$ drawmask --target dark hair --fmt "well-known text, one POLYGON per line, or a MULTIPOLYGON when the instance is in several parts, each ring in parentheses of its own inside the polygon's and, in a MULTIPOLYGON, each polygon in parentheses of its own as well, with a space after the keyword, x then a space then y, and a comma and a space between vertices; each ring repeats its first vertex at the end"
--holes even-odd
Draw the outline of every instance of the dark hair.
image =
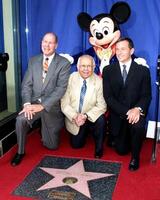
POLYGON ((123 41, 128 41, 129 47, 130 49, 134 48, 134 44, 131 38, 125 37, 121 38, 115 43, 117 43, 123 41))

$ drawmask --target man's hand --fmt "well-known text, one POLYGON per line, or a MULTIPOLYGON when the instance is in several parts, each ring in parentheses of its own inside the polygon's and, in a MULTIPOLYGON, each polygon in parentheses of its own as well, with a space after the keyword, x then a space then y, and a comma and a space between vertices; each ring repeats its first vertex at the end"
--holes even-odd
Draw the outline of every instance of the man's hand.
POLYGON ((73 120, 77 126, 81 126, 86 122, 87 116, 84 114, 78 113, 76 117, 75 115, 75 118, 73 120))
POLYGON ((41 104, 33 104, 31 105, 32 107, 32 111, 35 113, 42 111, 44 108, 41 104))
POLYGON ((35 114, 36 113, 41 111, 45 108, 40 104, 31 104, 33 105, 28 104, 26 105, 25 105, 21 112, 20 111, 19 115, 23 113, 24 113, 24 116, 29 120, 33 119, 33 117, 35 114))
POLYGON ((127 116, 127 120, 130 122, 128 123, 134 124, 138 122, 140 118, 140 116, 141 114, 139 109, 135 107, 136 108, 133 108, 129 110, 128 111, 126 114, 127 116))

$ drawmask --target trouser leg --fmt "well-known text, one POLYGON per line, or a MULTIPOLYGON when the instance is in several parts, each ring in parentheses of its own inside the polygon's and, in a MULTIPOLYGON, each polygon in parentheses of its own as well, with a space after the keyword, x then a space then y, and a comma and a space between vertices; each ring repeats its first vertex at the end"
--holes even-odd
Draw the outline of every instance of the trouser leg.
POLYGON ((63 115, 59 115, 55 113, 49 113, 44 110, 41 115, 41 129, 42 139, 43 145, 49 149, 53 149, 54 150, 58 148, 59 147, 60 139, 60 132, 64 124, 64 120, 63 115), (59 116, 56 116, 57 115, 59 116))
POLYGON ((119 133, 118 134, 115 138, 115 149, 118 154, 123 155, 127 155, 125 154, 129 153, 131 147, 129 146, 131 146, 130 143, 130 135, 129 130, 128 123, 125 119, 124 121, 122 121, 119 133))
POLYGON ((106 127, 106 123, 105 116, 103 115, 101 115, 96 121, 94 124, 93 137, 94 135, 95 145, 95 152, 98 152, 103 151, 103 146, 104 138, 106 127))
POLYGON ((20 154, 24 154, 25 143, 26 133, 29 131, 30 127, 30 126, 27 121, 23 114, 18 116, 17 115, 16 122, 16 131, 18 146, 18 153, 20 154))
POLYGON ((43 145, 49 149, 53 149, 54 150, 58 148, 60 141, 60 130, 55 130, 54 127, 46 127, 44 123, 42 123, 41 131, 42 135, 42 137, 43 145))
POLYGON ((145 124, 145 120, 142 116, 139 121, 140 122, 138 122, 135 124, 131 125, 131 153, 133 158, 139 159, 141 149, 144 137, 145 137, 145 128, 144 130, 145 124))
POLYGON ((87 131, 87 126, 88 122, 87 122, 82 126, 81 126, 79 131, 77 135, 75 135, 71 134, 71 146, 74 148, 81 148, 85 145, 87 133, 86 129, 87 131))
POLYGON ((26 135, 29 130, 31 127, 34 121, 38 119, 40 117, 40 113, 36 113, 38 114, 35 114, 32 120, 28 120, 24 115, 25 114, 18 115, 16 119, 16 132, 17 138, 18 148, 18 152, 19 154, 23 154, 25 151, 26 135))

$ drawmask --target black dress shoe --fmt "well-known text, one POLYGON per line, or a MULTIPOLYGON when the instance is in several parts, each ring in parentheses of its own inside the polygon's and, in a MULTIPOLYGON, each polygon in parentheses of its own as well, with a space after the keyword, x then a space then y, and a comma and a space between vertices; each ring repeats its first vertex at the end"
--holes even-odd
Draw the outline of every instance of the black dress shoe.
POLYGON ((134 171, 138 169, 139 167, 139 159, 131 159, 130 163, 129 164, 129 169, 130 171, 134 171))
POLYGON ((103 155, 103 151, 102 150, 95 153, 95 158, 100 159, 103 155))
POLYGON ((25 154, 20 154, 16 153, 16 154, 12 160, 11 163, 12 166, 16 166, 16 165, 20 164, 25 154))

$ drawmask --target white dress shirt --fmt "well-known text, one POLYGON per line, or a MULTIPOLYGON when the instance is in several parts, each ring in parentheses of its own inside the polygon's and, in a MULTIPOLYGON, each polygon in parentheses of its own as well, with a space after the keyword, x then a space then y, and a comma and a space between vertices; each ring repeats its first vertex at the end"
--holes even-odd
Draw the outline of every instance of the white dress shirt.
POLYGON ((119 62, 120 66, 121 74, 123 74, 123 67, 124 69, 123 65, 126 65, 126 70, 128 75, 129 70, 131 65, 132 59, 129 60, 129 61, 125 63, 119 62))

